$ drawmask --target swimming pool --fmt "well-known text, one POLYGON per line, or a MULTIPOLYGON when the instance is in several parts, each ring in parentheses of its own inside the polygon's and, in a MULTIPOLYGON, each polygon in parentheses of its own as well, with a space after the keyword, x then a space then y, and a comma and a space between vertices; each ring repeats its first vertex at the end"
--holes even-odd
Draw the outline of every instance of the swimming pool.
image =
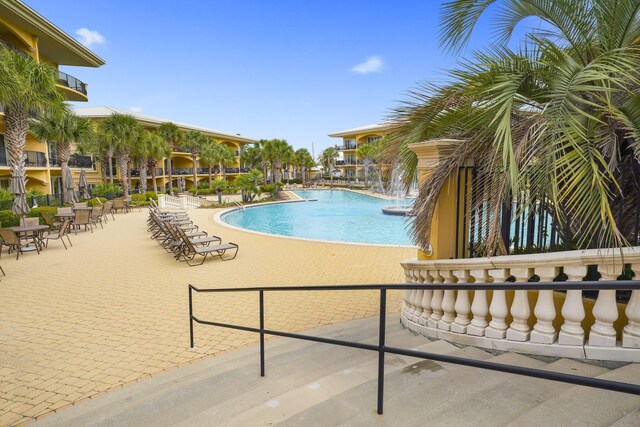
POLYGON ((223 221, 234 226, 259 232, 277 235, 342 242, 396 245, 413 245, 408 233, 405 217, 390 216, 382 214, 382 207, 394 204, 394 201, 380 199, 348 191, 334 190, 303 190, 294 192, 304 199, 318 199, 313 202, 281 203, 257 206, 231 212, 222 216, 223 221))

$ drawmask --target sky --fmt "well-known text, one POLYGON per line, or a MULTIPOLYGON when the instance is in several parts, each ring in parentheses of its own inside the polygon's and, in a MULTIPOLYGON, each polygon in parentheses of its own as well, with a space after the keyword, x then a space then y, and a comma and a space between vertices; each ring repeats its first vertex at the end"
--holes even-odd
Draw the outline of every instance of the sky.
MULTIPOLYGON (((26 0, 28 5, 104 59, 107 64, 99 68, 60 67, 88 84, 89 103, 75 103, 79 106, 113 106, 257 139, 284 138, 296 149, 304 147, 318 155, 323 148, 342 142, 326 134, 378 122, 385 119, 391 109, 406 97, 406 91, 424 81, 445 81, 447 70, 455 66, 457 59, 440 48, 438 40, 440 0, 340 0, 211 0, 207 1, 57 0, 26 0)), ((489 40, 489 26, 482 19, 470 46, 481 45, 489 40)))

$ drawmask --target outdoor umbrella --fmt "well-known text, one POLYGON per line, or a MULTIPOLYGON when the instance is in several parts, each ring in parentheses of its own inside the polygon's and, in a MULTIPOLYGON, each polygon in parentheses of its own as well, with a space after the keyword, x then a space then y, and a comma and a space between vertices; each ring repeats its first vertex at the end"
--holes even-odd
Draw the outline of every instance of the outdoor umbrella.
POLYGON ((78 187, 81 199, 87 200, 91 197, 88 191, 88 184, 86 176, 84 169, 81 169, 81 173, 80 174, 78 187))
POLYGON ((77 198, 76 193, 74 189, 74 182, 69 168, 66 168, 65 172, 62 178, 63 182, 63 188, 64 202, 70 204, 77 203, 77 198))
POLYGON ((15 195, 12 206, 12 212, 17 215, 22 216, 26 215, 30 210, 26 199, 25 178, 21 175, 16 176, 12 176, 10 183, 10 192, 15 195))

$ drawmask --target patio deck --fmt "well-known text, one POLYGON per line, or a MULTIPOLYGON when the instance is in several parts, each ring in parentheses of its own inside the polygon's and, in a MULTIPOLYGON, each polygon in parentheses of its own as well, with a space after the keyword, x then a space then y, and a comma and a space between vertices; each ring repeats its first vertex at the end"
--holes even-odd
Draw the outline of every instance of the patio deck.
MULTIPOLYGON (((203 287, 367 283, 402 283, 405 277, 399 261, 415 255, 414 249, 321 243, 264 236, 230 229, 213 222, 214 209, 202 209, 189 211, 191 217, 203 230, 240 245, 239 255, 234 261, 207 260, 203 266, 192 268, 177 262, 150 239, 146 229, 147 210, 117 216, 102 229, 70 236, 74 245, 67 251, 55 240, 41 255, 26 254, 17 261, 5 253, 0 261, 8 276, 0 278, 0 426, 24 423, 105 392, 210 356, 239 348, 256 341, 257 335, 217 328, 196 326, 197 349, 188 349, 187 283, 203 287)), ((334 294, 274 295, 266 298, 266 320, 269 327, 298 331, 373 315, 377 312, 378 296, 375 292, 346 292, 334 294)), ((213 302, 211 296, 196 296, 195 309, 202 317, 257 325, 257 296, 226 295, 213 302)), ((390 295, 389 310, 397 310, 401 298, 399 293, 390 295)))

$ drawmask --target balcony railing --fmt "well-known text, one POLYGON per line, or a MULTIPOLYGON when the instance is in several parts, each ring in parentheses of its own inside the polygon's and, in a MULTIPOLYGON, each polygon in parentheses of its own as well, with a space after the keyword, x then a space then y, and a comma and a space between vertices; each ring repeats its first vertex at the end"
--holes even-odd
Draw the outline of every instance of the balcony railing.
POLYGON ((44 152, 29 151, 25 151, 26 157, 25 161, 25 165, 29 167, 47 167, 47 162, 46 157, 44 152))
POLYGON ((192 175, 193 173, 193 168, 174 168, 173 171, 173 175, 192 175))
POLYGON ((66 73, 57 70, 58 78, 58 82, 67 87, 77 91, 87 96, 87 85, 83 82, 76 78, 66 73))
POLYGON ((342 146, 342 150, 353 150, 357 148, 356 144, 354 143, 351 143, 347 144, 343 144, 342 146))
POLYGON ((239 173, 239 168, 225 168, 225 172, 228 173, 239 173))
MULTIPOLYGON (((93 160, 90 156, 85 156, 74 154, 69 157, 68 163, 69 168, 88 168, 95 169, 95 164, 93 160)), ((53 167, 58 167, 61 165, 59 160, 55 157, 51 157, 49 160, 49 165, 53 167)))

